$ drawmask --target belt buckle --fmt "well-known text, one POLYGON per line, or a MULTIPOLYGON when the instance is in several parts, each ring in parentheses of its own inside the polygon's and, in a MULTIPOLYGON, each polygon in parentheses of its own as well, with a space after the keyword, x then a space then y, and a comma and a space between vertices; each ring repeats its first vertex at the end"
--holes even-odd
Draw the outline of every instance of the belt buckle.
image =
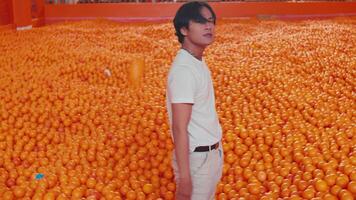
POLYGON ((210 146, 209 147, 209 151, 211 151, 215 149, 215 144, 214 144, 210 146))
POLYGON ((217 144, 213 144, 211 147, 212 151, 214 148, 214 150, 217 149, 218 145, 219 147, 219 143, 215 143, 217 144))

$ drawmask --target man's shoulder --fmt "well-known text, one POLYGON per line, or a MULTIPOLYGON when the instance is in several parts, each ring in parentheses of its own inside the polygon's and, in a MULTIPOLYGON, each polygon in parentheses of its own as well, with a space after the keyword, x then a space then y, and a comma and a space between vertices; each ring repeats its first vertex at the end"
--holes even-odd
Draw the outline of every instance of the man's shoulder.
POLYGON ((173 62, 172 66, 176 66, 174 65, 181 66, 194 67, 196 64, 190 55, 181 50, 179 50, 173 62))
POLYGON ((194 72, 192 68, 190 66, 183 63, 173 63, 169 71, 169 75, 171 76, 175 74, 187 75, 194 74, 194 72))
POLYGON ((171 71, 178 70, 178 71, 181 70, 187 70, 192 71, 194 68, 194 63, 193 63, 189 60, 190 59, 181 55, 177 55, 173 62, 171 66, 171 71))

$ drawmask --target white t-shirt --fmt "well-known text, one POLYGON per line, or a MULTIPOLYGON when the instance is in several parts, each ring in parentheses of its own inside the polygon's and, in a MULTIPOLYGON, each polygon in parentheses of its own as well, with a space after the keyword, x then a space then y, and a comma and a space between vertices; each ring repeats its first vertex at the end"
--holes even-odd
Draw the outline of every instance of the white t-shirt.
POLYGON ((213 85, 210 73, 210 71, 204 61, 201 61, 197 59, 184 49, 180 49, 177 54, 168 75, 167 86, 166 101, 170 124, 172 125, 172 114, 171 103, 193 103, 191 117, 188 127, 189 143, 190 153, 198 146, 202 146, 213 145, 222 139, 222 132, 215 106, 215 98, 213 85))

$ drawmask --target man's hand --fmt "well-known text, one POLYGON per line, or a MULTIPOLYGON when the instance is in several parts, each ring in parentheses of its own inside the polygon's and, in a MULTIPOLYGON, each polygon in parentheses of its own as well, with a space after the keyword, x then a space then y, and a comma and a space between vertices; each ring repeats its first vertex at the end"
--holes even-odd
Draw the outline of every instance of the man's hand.
POLYGON ((181 178, 179 179, 179 183, 177 187, 176 196, 176 200, 191 200, 192 190, 192 182, 190 177, 186 178, 181 178))

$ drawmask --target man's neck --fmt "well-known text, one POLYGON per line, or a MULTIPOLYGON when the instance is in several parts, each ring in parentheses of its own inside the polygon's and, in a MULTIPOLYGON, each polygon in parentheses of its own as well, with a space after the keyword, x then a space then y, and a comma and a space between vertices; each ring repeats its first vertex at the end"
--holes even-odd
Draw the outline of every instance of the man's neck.
POLYGON ((183 43, 182 46, 182 48, 189 52, 190 54, 199 60, 202 60, 203 52, 204 52, 204 48, 203 48, 193 45, 185 43, 183 43))

